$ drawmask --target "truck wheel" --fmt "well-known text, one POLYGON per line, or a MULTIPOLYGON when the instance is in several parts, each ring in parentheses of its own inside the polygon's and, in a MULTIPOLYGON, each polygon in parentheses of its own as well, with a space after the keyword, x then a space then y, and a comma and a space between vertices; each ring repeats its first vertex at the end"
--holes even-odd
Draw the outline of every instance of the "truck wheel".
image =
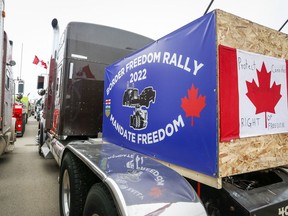
POLYGON ((60 170, 60 189, 59 193, 60 215, 63 216, 82 216, 84 206, 89 187, 90 186, 85 179, 87 177, 84 165, 80 162, 77 157, 70 152, 68 152, 64 157, 60 170))
POLYGON ((25 128, 26 124, 25 121, 25 117, 23 114, 22 119, 22 132, 21 130, 22 136, 23 136, 25 132, 25 128))
POLYGON ((37 138, 38 146, 38 152, 41 157, 44 157, 44 155, 41 149, 41 148, 43 144, 41 146, 40 141, 41 143, 40 138, 41 140, 40 136, 41 130, 40 131, 41 125, 40 127, 40 123, 39 121, 38 126, 37 138))
POLYGON ((1 156, 4 152, 7 145, 6 141, 4 137, 0 136, 0 154, 1 156))
POLYGON ((44 132, 43 123, 41 122, 38 124, 40 125, 39 134, 39 146, 41 146, 42 147, 44 143, 44 132))
POLYGON ((95 183, 91 188, 88 194, 85 205, 84 210, 83 216, 116 216, 117 214, 116 208, 114 204, 113 199, 108 189, 104 184, 105 183, 95 183))

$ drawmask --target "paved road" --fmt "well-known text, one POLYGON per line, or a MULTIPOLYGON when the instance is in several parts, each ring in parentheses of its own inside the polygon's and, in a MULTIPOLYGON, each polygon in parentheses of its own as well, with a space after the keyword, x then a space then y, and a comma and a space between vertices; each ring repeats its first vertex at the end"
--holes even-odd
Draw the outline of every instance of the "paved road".
POLYGON ((38 122, 32 117, 30 117, 26 126, 26 130, 24 136, 17 139, 14 151, 10 153, 0 156, 0 216, 59 216, 58 191, 59 185, 57 181, 58 175, 58 166, 54 159, 49 159, 45 160, 38 155, 38 148, 35 137, 37 132, 37 126, 38 122))

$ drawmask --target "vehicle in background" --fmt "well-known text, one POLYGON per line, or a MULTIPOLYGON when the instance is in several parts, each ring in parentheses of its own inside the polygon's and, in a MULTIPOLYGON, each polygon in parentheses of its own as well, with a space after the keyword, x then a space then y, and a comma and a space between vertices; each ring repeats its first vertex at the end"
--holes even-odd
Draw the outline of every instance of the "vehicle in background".
POLYGON ((25 129, 25 119, 22 117, 24 117, 23 112, 23 108, 22 104, 15 103, 13 107, 13 116, 16 120, 15 124, 15 128, 16 136, 21 137, 24 135, 25 129))
POLYGON ((26 123, 28 123, 28 119, 31 115, 31 106, 29 100, 29 96, 27 96, 23 95, 21 99, 22 105, 23 103, 24 111, 25 119, 26 123))
POLYGON ((0 60, 1 58, 0 65, 0 155, 8 151, 12 151, 14 148, 14 143, 16 139, 15 132, 15 118, 12 117, 14 86, 13 73, 12 68, 16 63, 12 59, 12 54, 13 42, 9 40, 7 35, 4 29, 4 19, 5 15, 4 6, 4 0, 0 0, 0 9, 1 13, 0 20, 0 60))
POLYGON ((21 137, 24 135, 26 126, 28 119, 27 108, 26 104, 22 101, 23 97, 23 95, 21 94, 17 94, 15 97, 15 99, 13 107, 13 116, 16 120, 16 124, 15 122, 16 128, 16 135, 17 137, 21 137))

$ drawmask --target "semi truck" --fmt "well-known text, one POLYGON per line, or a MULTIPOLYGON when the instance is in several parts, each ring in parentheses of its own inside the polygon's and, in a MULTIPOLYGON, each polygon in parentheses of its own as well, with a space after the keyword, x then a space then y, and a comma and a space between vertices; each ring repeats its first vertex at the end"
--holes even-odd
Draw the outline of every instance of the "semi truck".
POLYGON ((0 0, 0 13, 1 11, 0 18, 0 60, 1 58, 0 65, 0 156, 6 152, 12 151, 14 148, 14 142, 16 141, 15 130, 15 118, 12 117, 13 107, 14 84, 12 67, 17 63, 12 59, 12 55, 13 41, 9 40, 4 28, 5 8, 5 4, 4 0, 0 0))
POLYGON ((13 117, 16 119, 15 126, 16 124, 15 131, 17 137, 21 137, 24 135, 28 118, 28 110, 26 104, 28 104, 28 97, 26 96, 24 96, 20 93, 15 96, 15 100, 13 106, 13 117))
POLYGON ((84 31, 85 23, 70 23, 67 27, 54 57, 55 60, 50 68, 51 76, 45 98, 54 98, 43 114, 41 152, 46 157, 53 156, 60 167, 59 176, 59 202, 61 215, 166 215, 255 216, 288 215, 288 142, 287 74, 288 70, 288 35, 218 9, 216 9, 161 38, 155 42, 120 30, 96 25, 97 32, 92 32, 92 26, 84 31), (72 30, 78 25, 83 30, 77 33, 72 30), (47 113, 53 119, 47 127, 47 113), (141 44, 131 44, 134 39, 141 44), (96 41, 92 43, 90 32, 96 41), (85 31, 85 39, 80 36, 85 31))

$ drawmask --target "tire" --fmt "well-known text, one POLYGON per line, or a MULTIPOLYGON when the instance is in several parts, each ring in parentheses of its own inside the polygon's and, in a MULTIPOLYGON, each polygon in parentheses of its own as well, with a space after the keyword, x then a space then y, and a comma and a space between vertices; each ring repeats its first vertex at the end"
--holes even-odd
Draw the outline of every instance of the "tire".
POLYGON ((40 156, 44 157, 43 153, 41 149, 41 148, 45 142, 46 138, 46 135, 45 135, 43 123, 40 120, 39 125, 39 127, 38 132, 39 130, 38 134, 39 132, 38 137, 38 143, 39 143, 38 147, 38 151, 40 156))
POLYGON ((139 129, 140 129, 141 120, 139 115, 137 115, 136 118, 136 128, 139 129))
POLYGON ((130 121, 131 122, 130 125, 131 126, 135 129, 136 127, 136 119, 135 115, 132 116, 131 114, 130 121))
POLYGON ((97 183, 92 186, 88 194, 85 205, 84 209, 83 216, 114 216, 118 215, 117 212, 116 208, 114 204, 113 199, 107 187, 102 183, 97 183))
POLYGON ((0 136, 0 155, 4 154, 5 150, 7 144, 5 139, 3 138, 5 137, 0 136))
POLYGON ((21 137, 24 135, 26 127, 25 119, 25 115, 23 115, 22 118, 22 129, 21 133, 22 133, 21 137))
POLYGON ((82 216, 84 206, 87 195, 89 189, 93 184, 91 181, 94 179, 89 174, 84 164, 74 155, 70 152, 65 154, 60 170, 60 187, 59 194, 60 216, 82 216))
POLYGON ((42 145, 40 143, 40 133, 41 133, 40 129, 41 125, 40 127, 40 123, 39 121, 38 126, 37 138, 38 146, 38 152, 41 157, 44 157, 44 155, 41 149, 42 145))
POLYGON ((43 123, 42 122, 38 123, 40 124, 39 135, 39 146, 41 146, 42 147, 44 143, 44 132, 43 123))

